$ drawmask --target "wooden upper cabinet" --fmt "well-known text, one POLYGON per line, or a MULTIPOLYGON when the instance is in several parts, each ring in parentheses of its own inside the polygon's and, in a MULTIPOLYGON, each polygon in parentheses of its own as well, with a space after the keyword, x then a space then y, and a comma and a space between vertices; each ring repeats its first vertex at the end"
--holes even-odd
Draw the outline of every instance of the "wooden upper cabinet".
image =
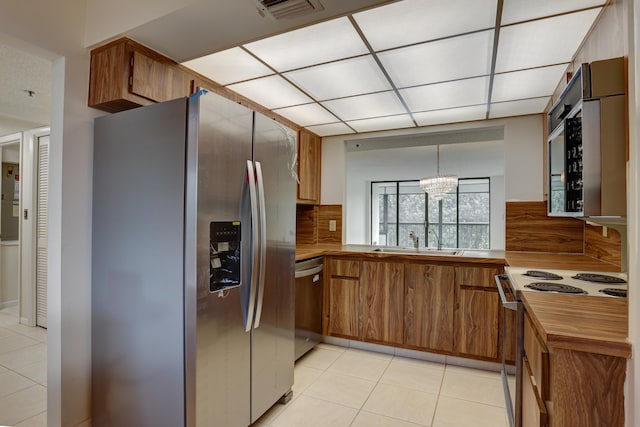
POLYGON ((297 203, 320 204, 320 198, 321 160, 321 138, 303 129, 299 131, 298 154, 298 171, 299 181, 297 203))
POLYGON ((404 267, 403 263, 375 262, 363 261, 360 279, 363 297, 362 306, 363 330, 363 340, 381 343, 398 344, 403 344, 404 326, 404 267))
POLYGON ((498 361, 500 357, 499 340, 500 308, 499 297, 495 283, 494 276, 500 272, 501 268, 469 267, 455 267, 455 285, 456 298, 454 328, 455 341, 454 350, 463 355, 475 356, 480 358, 498 361))
POLYGON ((161 102, 189 95, 191 91, 191 77, 176 63, 152 50, 145 47, 129 39, 120 39, 91 51, 91 60, 90 81, 88 106, 111 112, 117 112, 157 102, 161 102))
POLYGON ((406 264, 404 272, 405 282, 405 300, 404 331, 405 345, 427 350, 431 350, 451 352, 453 348, 454 300, 454 267, 425 264, 406 264))

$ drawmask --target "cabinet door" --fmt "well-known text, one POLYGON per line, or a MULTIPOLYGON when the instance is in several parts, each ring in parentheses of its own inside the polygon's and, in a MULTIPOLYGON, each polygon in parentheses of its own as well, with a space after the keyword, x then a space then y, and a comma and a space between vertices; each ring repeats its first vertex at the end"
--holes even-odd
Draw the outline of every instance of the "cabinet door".
POLYGON ((330 278, 328 282, 329 286, 329 311, 328 334, 334 336, 349 338, 360 339, 360 286, 359 279, 337 278, 330 278))
POLYGON ((361 283, 363 290, 363 340, 368 341, 393 344, 402 344, 404 332, 403 326, 404 318, 404 267, 402 263, 375 262, 362 262, 361 283))
POLYGON ((453 350, 454 299, 454 267, 449 267, 424 264, 405 264, 405 295, 404 344, 431 350, 437 350, 449 352, 453 350))
POLYGON ((496 292, 460 287, 457 291, 457 297, 455 327, 455 350, 463 354, 498 360, 498 330, 499 296, 496 292))
POLYGON ((157 60, 137 51, 133 51, 133 64, 130 82, 130 92, 156 102, 161 102, 170 100, 189 95, 190 89, 190 80, 185 72, 173 65, 157 60))
POLYGON ((500 268, 468 267, 456 267, 455 273, 456 289, 455 338, 454 350, 462 354, 499 361, 500 357, 499 346, 499 318, 500 306, 499 297, 495 283, 494 276, 500 272, 500 268))
POLYGON ((307 203, 314 203, 316 204, 320 202, 320 179, 321 157, 321 138, 302 129, 299 134, 298 157, 298 173, 300 182, 298 188, 298 202, 307 203))
POLYGON ((545 405, 539 394, 528 360, 524 357, 523 361, 522 380, 522 427, 546 427, 548 419, 545 405))

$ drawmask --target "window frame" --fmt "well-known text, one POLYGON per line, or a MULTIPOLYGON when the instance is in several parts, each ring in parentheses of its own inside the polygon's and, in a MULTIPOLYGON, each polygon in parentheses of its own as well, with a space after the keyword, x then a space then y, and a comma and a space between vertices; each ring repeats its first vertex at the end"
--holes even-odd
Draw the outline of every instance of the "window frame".
MULTIPOLYGON (((373 222, 373 207, 374 185, 382 183, 395 184, 396 206, 396 219, 394 224, 396 229, 395 244, 391 244, 387 241, 386 246, 399 246, 400 236, 400 183, 414 183, 419 184, 419 179, 411 180, 379 180, 370 182, 370 211, 369 220, 370 224, 369 231, 370 237, 369 242, 373 245, 374 236, 372 232, 373 222)), ((489 250, 491 247, 491 177, 469 177, 465 178, 459 178, 459 181, 486 180, 488 185, 488 189, 487 193, 489 197, 488 215, 489 220, 486 224, 488 227, 488 232, 489 250)), ((455 224, 456 230, 456 248, 460 248, 460 194, 458 185, 455 190, 456 198, 456 220, 455 224)), ((443 200, 438 200, 438 213, 439 221, 433 224, 438 224, 438 235, 442 241, 443 221, 443 211, 442 206, 443 200)), ((425 192, 425 200, 424 221, 427 231, 430 226, 429 215, 429 195, 425 192)), ((425 230, 425 241, 428 242, 428 232, 425 230)), ((387 231, 390 223, 386 220, 385 225, 387 231)), ((461 223, 464 225, 474 225, 474 223, 461 223)), ((388 211, 387 203, 385 203, 384 210, 388 211)), ((475 248, 461 248, 464 249, 477 249, 475 248)), ((378 224, 383 223, 379 220, 378 224)), ((383 195, 388 196, 389 194, 383 195)))

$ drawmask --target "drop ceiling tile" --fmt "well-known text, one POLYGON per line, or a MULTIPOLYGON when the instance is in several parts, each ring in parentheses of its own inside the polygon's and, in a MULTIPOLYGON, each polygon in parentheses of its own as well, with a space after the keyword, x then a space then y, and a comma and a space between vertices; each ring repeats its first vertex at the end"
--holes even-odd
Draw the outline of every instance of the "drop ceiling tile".
POLYGON ((394 92, 384 92, 357 96, 326 101, 321 103, 334 113, 342 120, 355 120, 376 117, 387 116, 406 113, 406 111, 394 92))
POLYGON ((492 102, 499 102, 547 96, 551 95, 562 78, 567 68, 567 64, 552 66, 499 74, 495 75, 494 80, 492 98, 492 102))
POLYGON ((543 113, 551 97, 541 97, 539 98, 525 99, 521 100, 493 103, 491 104, 490 109, 489 118, 494 118, 514 116, 543 113))
POLYGON ((346 123, 358 132, 370 132, 391 129, 396 129, 413 127, 416 125, 408 114, 394 116, 382 117, 351 121, 346 123))
POLYGON ((371 55, 315 66, 286 73, 283 75, 318 100, 324 100, 390 90, 391 88, 386 78, 371 55))
POLYGON ((312 132, 322 137, 335 135, 350 134, 356 133, 353 130, 343 123, 342 122, 338 123, 326 124, 314 126, 307 126, 306 128, 312 132))
POLYGON ((488 99, 488 91, 489 77, 479 77, 468 79, 409 88, 400 90, 400 94, 404 98, 412 112, 416 112, 459 107, 486 103, 488 99))
POLYGON ((224 85, 250 79, 266 76, 274 73, 273 71, 239 47, 237 47, 188 61, 181 64, 211 79, 220 84, 224 85))
POLYGON ((468 32, 495 27, 497 0, 449 0, 445 1, 437 0, 404 0, 372 9, 353 15, 369 42, 376 51, 412 44, 468 32))
POLYGON ((297 89, 280 76, 272 76, 226 86, 230 89, 256 102, 269 109, 272 109, 309 103, 314 101, 297 89))
POLYGON ((311 104, 308 104, 272 110, 275 112, 301 126, 305 126, 323 124, 335 122, 339 119, 315 102, 311 104))
POLYGON ((387 51, 380 53, 379 58, 390 76, 396 87, 406 87, 471 77, 486 75, 490 74, 491 61, 493 46, 493 30, 485 31, 387 51))
POLYGON ((368 53, 368 49, 348 19, 344 17, 296 30, 247 44, 246 48, 269 65, 280 72, 368 53))
POLYGON ((512 0, 504 0, 501 23, 503 25, 564 13, 596 6, 603 6, 607 0, 573 0, 551 1, 512 0))
POLYGON ((497 55, 496 72, 503 72, 569 62, 577 50, 602 8, 597 8, 584 11, 501 28, 497 55))
POLYGON ((430 111, 417 113, 412 113, 419 126, 424 126, 448 123, 452 123, 468 121, 481 120, 485 119, 486 115, 486 104, 471 106, 430 111))

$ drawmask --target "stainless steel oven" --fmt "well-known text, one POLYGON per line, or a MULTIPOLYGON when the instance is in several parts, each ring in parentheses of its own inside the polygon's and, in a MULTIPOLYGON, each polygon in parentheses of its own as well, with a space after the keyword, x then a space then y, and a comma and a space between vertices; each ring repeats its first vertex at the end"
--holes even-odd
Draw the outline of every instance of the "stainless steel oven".
POLYGON ((509 421, 511 427, 520 427, 522 424, 522 387, 521 383, 523 348, 524 312, 524 308, 522 303, 518 298, 509 278, 506 274, 495 275, 495 279, 499 293, 503 309, 503 330, 505 334, 511 331, 515 336, 510 338, 515 340, 516 345, 515 358, 515 380, 509 376, 514 373, 513 367, 507 363, 508 352, 507 345, 509 341, 508 337, 504 335, 503 340, 502 363, 501 373, 506 405, 509 421), (515 312, 516 324, 515 328, 509 327, 508 322, 514 318, 511 312, 515 312))

